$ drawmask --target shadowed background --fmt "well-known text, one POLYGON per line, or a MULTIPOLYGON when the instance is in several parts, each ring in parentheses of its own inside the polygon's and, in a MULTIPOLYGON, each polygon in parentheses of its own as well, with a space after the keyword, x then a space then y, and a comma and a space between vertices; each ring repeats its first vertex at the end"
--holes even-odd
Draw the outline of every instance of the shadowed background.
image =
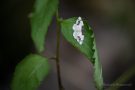
MULTIPOLYGON (((96 37, 97 47, 99 51, 100 59, 102 64, 103 70, 104 84, 110 84, 117 79, 120 75, 131 67, 135 64, 135 0, 60 0, 60 4, 59 8, 60 16, 63 18, 68 18, 76 16, 80 16, 84 18, 89 21, 90 26, 92 27, 96 37)), ((34 48, 33 43, 30 36, 30 29, 31 31, 28 15, 32 10, 34 2, 34 0, 1 0, 0 7, 1 12, 0 17, 1 24, 0 29, 0 86, 0 90, 10 90, 10 84, 16 64, 20 62, 23 58, 31 52, 35 52, 34 48)), ((60 53, 62 81, 64 87, 68 90, 96 90, 93 83, 92 75, 93 73, 92 66, 86 57, 79 52, 74 48, 61 36, 60 53)), ((50 57, 55 56, 56 48, 56 30, 55 19, 54 17, 49 29, 46 41, 46 49, 44 53, 46 57, 50 57)), ((48 77, 44 80, 38 90, 58 90, 57 79, 56 64, 55 60, 49 60, 52 67, 51 71, 48 77)), ((121 90, 134 90, 135 77, 133 77, 125 83, 125 86, 121 86, 121 90)))

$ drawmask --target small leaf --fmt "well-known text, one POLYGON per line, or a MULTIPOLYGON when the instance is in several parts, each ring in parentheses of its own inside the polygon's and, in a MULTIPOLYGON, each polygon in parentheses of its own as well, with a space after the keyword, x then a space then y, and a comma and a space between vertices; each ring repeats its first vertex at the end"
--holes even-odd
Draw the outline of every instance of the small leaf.
POLYGON ((40 84, 40 83, 43 79, 44 78, 48 75, 49 71, 49 64, 46 58, 43 57, 35 54, 31 54, 29 55, 20 62, 16 67, 14 75, 12 82, 11 87, 12 90, 37 90, 37 88, 40 84))
POLYGON ((102 73, 102 69, 99 61, 98 56, 96 45, 93 31, 92 30, 89 26, 87 22, 85 21, 83 21, 84 27, 83 25, 82 34, 84 35, 84 39, 82 44, 79 44, 75 38, 74 38, 73 34, 74 30, 73 29, 73 25, 76 23, 77 19, 78 18, 69 18, 71 19, 64 20, 61 22, 62 32, 62 33, 66 40, 70 43, 80 51, 90 60, 93 65, 94 69, 94 80, 96 84, 96 88, 97 86, 98 90, 102 90, 103 88, 103 82, 102 73))
POLYGON ((37 50, 39 53, 43 51, 44 49, 45 38, 49 24, 51 23, 52 18, 58 7, 58 0, 36 0, 35 5, 34 9, 35 7, 35 9, 33 13, 32 13, 30 17, 31 21, 31 26, 32 28, 31 35, 37 50))

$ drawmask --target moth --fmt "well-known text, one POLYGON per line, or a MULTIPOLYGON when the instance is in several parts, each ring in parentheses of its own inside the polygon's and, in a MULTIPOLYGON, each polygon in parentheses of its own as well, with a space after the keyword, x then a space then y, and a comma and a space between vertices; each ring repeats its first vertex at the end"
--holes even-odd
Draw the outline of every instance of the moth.
POLYGON ((84 36, 82 32, 83 29, 82 29, 84 25, 81 17, 77 17, 79 18, 77 19, 75 24, 74 24, 72 28, 73 28, 73 35, 74 39, 76 39, 79 44, 82 45, 83 44, 84 36))

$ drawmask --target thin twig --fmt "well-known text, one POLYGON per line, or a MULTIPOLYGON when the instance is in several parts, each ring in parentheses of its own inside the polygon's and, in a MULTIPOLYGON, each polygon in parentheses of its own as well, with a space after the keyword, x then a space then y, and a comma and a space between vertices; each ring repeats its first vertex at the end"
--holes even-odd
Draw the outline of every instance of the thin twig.
POLYGON ((60 55, 60 51, 59 53, 60 45, 60 25, 58 12, 57 10, 56 14, 57 28, 57 40, 56 53, 56 58, 57 70, 58 82, 59 88, 60 90, 64 90, 63 86, 62 85, 61 77, 60 70, 60 57, 59 59, 60 55))
MULTIPOLYGON (((135 75, 135 66, 132 66, 132 67, 120 76, 112 85, 113 86, 111 86, 106 90, 119 90, 119 89, 122 84, 125 85, 123 84, 129 80, 129 79, 135 75), (119 85, 117 86, 114 85, 119 85)), ((130 83, 130 85, 131 85, 131 84, 130 83)))

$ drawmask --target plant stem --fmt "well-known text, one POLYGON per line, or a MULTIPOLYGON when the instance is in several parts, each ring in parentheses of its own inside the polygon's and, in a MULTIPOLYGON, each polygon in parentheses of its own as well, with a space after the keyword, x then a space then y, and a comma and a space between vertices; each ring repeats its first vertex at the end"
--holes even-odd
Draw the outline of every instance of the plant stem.
MULTIPOLYGON (((114 82, 113 83, 112 85, 123 84, 129 80, 129 79, 135 75, 135 66, 132 66, 131 68, 124 73, 114 82)), ((106 90, 119 90, 120 86, 111 86, 106 90)))
POLYGON ((56 16, 57 30, 57 40, 56 53, 56 58, 57 72, 58 82, 59 88, 60 90, 64 90, 63 86, 62 85, 61 79, 60 68, 60 57, 59 59, 60 55, 60 51, 59 53, 60 45, 60 23, 59 18, 58 11, 56 12, 56 16))

